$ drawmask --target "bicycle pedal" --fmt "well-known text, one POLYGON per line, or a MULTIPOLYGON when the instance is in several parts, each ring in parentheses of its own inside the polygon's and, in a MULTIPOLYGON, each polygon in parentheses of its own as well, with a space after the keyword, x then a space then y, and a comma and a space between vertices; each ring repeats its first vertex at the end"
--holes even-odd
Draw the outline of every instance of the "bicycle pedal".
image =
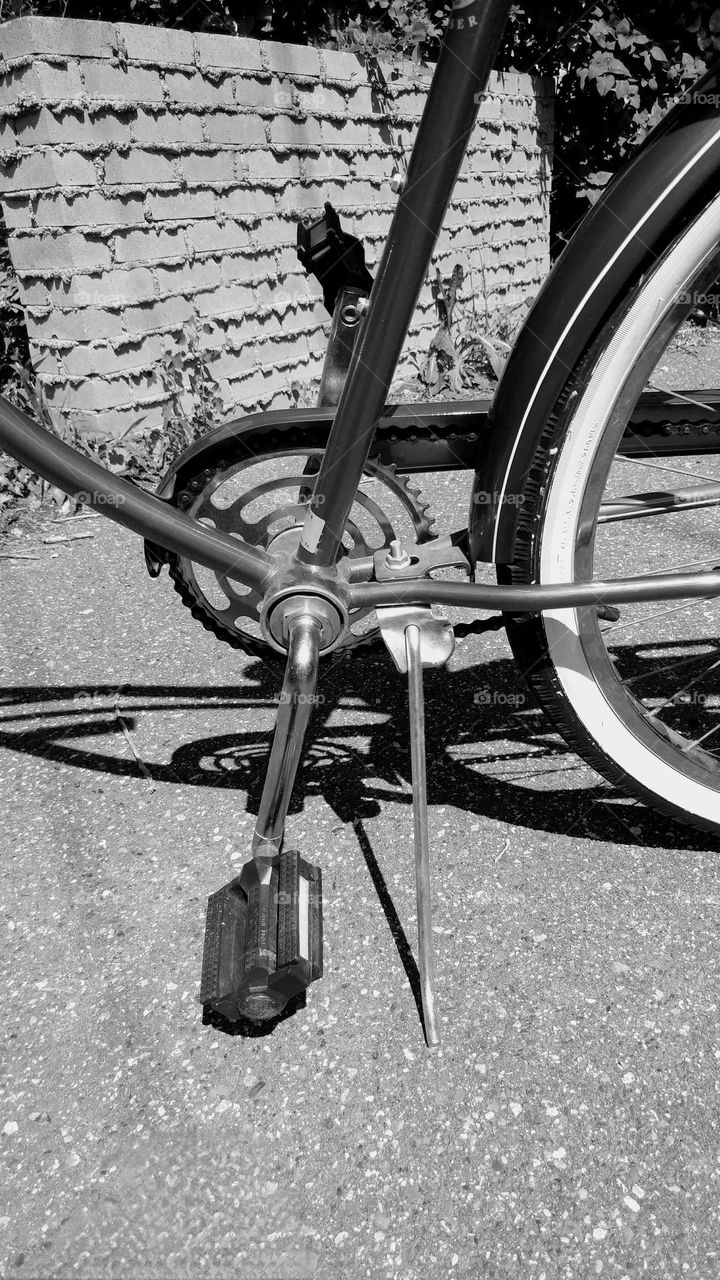
POLYGON ((322 975, 322 888, 320 868, 304 860, 296 849, 252 859, 243 866, 241 874, 208 898, 200 1002, 230 1021, 247 1020, 262 1022, 277 1016, 289 1001, 322 975))

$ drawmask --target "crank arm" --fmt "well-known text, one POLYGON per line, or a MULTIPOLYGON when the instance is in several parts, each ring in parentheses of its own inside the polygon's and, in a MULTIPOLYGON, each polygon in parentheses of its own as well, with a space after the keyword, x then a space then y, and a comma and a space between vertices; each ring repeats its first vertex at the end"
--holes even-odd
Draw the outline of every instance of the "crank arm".
POLYGON ((285 822, 306 733, 315 699, 315 691, 318 678, 320 625, 309 613, 294 619, 290 632, 285 677, 279 703, 275 732, 253 840, 253 852, 255 856, 279 851, 282 843, 285 822))
POLYGON ((206 1008, 233 1022, 243 1018, 262 1023, 280 1015, 287 1004, 322 975, 322 886, 320 869, 301 857, 298 851, 282 849, 285 821, 314 701, 319 662, 320 623, 308 612, 297 615, 289 622, 287 662, 277 721, 250 859, 234 879, 208 898, 200 1000, 206 1008))

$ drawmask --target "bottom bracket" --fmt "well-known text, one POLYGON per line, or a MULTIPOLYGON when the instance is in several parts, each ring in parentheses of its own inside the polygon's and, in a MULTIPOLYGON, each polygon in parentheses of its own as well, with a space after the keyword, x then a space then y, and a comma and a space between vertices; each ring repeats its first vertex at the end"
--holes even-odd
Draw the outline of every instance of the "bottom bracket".
POLYGON ((321 656, 332 652, 341 642, 349 627, 349 617, 345 606, 336 598, 324 593, 303 591, 286 593, 266 601, 260 619, 265 639, 276 651, 287 653, 292 622, 300 616, 311 616, 320 627, 319 652, 321 656))

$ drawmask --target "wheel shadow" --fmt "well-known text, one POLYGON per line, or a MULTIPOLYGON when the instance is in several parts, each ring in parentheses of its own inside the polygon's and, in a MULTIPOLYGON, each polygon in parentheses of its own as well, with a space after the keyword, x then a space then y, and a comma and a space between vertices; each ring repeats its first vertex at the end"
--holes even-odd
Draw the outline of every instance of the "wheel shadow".
MULTIPOLYGON (((173 687, 165 685, 0 687, 0 746, 81 769, 180 785, 230 789, 246 793, 248 812, 258 812, 278 691, 276 678, 258 661, 245 667, 242 685, 173 687), (168 763, 140 758, 132 740, 140 717, 184 710, 189 734, 194 712, 206 716, 212 709, 237 711, 243 729, 236 733, 189 739, 174 750, 168 763), (113 740, 114 750, 103 750, 102 740, 113 740)), ((454 807, 473 816, 551 834, 667 849, 668 823, 646 808, 627 799, 581 764, 533 704, 511 660, 502 658, 460 670, 426 672, 426 719, 429 803, 454 807)), ((411 804, 410 764, 405 683, 384 654, 368 654, 337 665, 321 683, 290 813, 302 812, 305 796, 322 795, 343 823, 362 823, 379 815, 385 803, 411 804)), ((720 840, 673 825, 671 838, 676 848, 720 847, 720 840)))

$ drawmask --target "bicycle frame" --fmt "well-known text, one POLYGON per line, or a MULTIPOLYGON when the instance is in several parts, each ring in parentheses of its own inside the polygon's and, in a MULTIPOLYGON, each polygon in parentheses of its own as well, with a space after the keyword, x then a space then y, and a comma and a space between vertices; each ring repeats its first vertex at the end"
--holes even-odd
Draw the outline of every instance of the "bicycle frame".
MULTIPOLYGON (((607 581, 505 586, 431 580, 432 570, 458 564, 470 575, 477 559, 511 563, 518 505, 506 499, 520 494, 552 404, 602 322, 697 203, 720 190, 720 122, 717 109, 679 108, 603 197, 546 283, 526 323, 492 406, 441 407, 439 418, 467 417, 476 424, 473 456, 463 455, 460 466, 476 468, 468 530, 403 548, 398 542, 357 559, 344 556, 342 539, 372 448, 386 418, 401 420, 404 408, 387 409, 387 395, 511 7, 510 0, 456 0, 363 324, 359 328, 336 408, 264 414, 218 428, 181 456, 154 497, 104 470, 0 397, 0 446, 53 484, 145 538, 148 567, 158 573, 164 549, 255 590, 265 644, 285 655, 285 677, 250 856, 240 876, 209 898, 201 1000, 217 1011, 265 1020, 322 973, 321 870, 283 846, 286 820, 320 673, 320 658, 343 644, 355 612, 376 608, 379 628, 398 670, 408 673, 420 980, 427 1044, 438 1043, 432 996, 431 897, 424 739, 423 667, 444 666, 454 649, 453 628, 430 614, 433 602, 516 615, 632 602, 720 597, 720 569, 607 581), (175 486, 200 449, 217 461, 230 437, 236 456, 260 457, 246 442, 254 427, 311 426, 329 428, 318 471, 304 471, 303 492, 314 487, 294 554, 276 556, 198 521, 172 505, 175 486), (476 501, 481 490, 493 501, 476 501)), ((623 520, 681 504, 720 506, 720 485, 710 484, 692 494, 630 496, 610 504, 607 520, 623 520)), ((415 453, 409 441, 402 470, 433 470, 426 439, 415 453)))
POLYGON ((452 19, 433 79, 403 188, 371 295, 368 313, 353 354, 307 516, 298 555, 301 564, 327 566, 335 563, 348 517, 407 332, 477 116, 480 96, 484 93, 511 7, 507 0, 455 0, 458 17, 452 19))
MULTIPOLYGON (((289 570, 278 571, 271 556, 192 519, 79 454, 0 396, 0 446, 53 484, 153 543, 266 592, 265 624, 273 647, 286 650, 286 640, 269 630, 272 607, 302 592, 332 602, 342 620, 350 609, 382 604, 427 604, 438 602, 518 613, 546 608, 720 594, 720 573, 672 574, 607 582, 510 588, 423 580, 421 575, 395 582, 347 582, 335 569, 342 533, 365 465, 411 318, 451 196, 511 6, 508 0, 456 0, 409 166, 371 296, 368 312, 355 348, 314 489, 295 562, 289 570)), ((491 494, 510 453, 521 469, 546 396, 522 378, 511 415, 504 412, 512 377, 503 378, 489 432, 483 433, 478 449, 489 454, 490 464, 478 473, 491 494), (534 407, 531 419, 516 402, 519 395, 534 407), (520 421, 520 431, 506 428, 520 421)), ((720 172, 720 128, 714 111, 690 109, 695 164, 687 167, 685 182, 676 181, 665 199, 649 203, 666 212, 660 227, 665 235, 684 209, 720 172)), ((558 267, 543 291, 534 313, 570 334, 572 318, 578 319, 576 344, 587 339, 588 321, 558 299, 596 226, 607 227, 619 215, 608 197, 584 227, 569 268, 558 267)), ((470 525, 482 550, 488 529, 513 515, 509 503, 494 511, 474 502, 470 525)), ((687 114, 681 110, 659 131, 671 139, 674 152, 688 143, 687 114)), ((529 342, 546 349, 549 345, 532 316, 519 341, 520 359, 529 342)), ((636 204, 648 173, 651 148, 645 147, 643 163, 635 169, 631 189, 636 204)), ((592 254, 594 263, 608 249, 606 235, 592 254)), ((567 368, 565 347, 551 370, 567 368)), ((505 537, 486 558, 501 559, 496 550, 508 543, 505 537)), ((504 486, 514 483, 516 473, 506 469, 504 486)))

